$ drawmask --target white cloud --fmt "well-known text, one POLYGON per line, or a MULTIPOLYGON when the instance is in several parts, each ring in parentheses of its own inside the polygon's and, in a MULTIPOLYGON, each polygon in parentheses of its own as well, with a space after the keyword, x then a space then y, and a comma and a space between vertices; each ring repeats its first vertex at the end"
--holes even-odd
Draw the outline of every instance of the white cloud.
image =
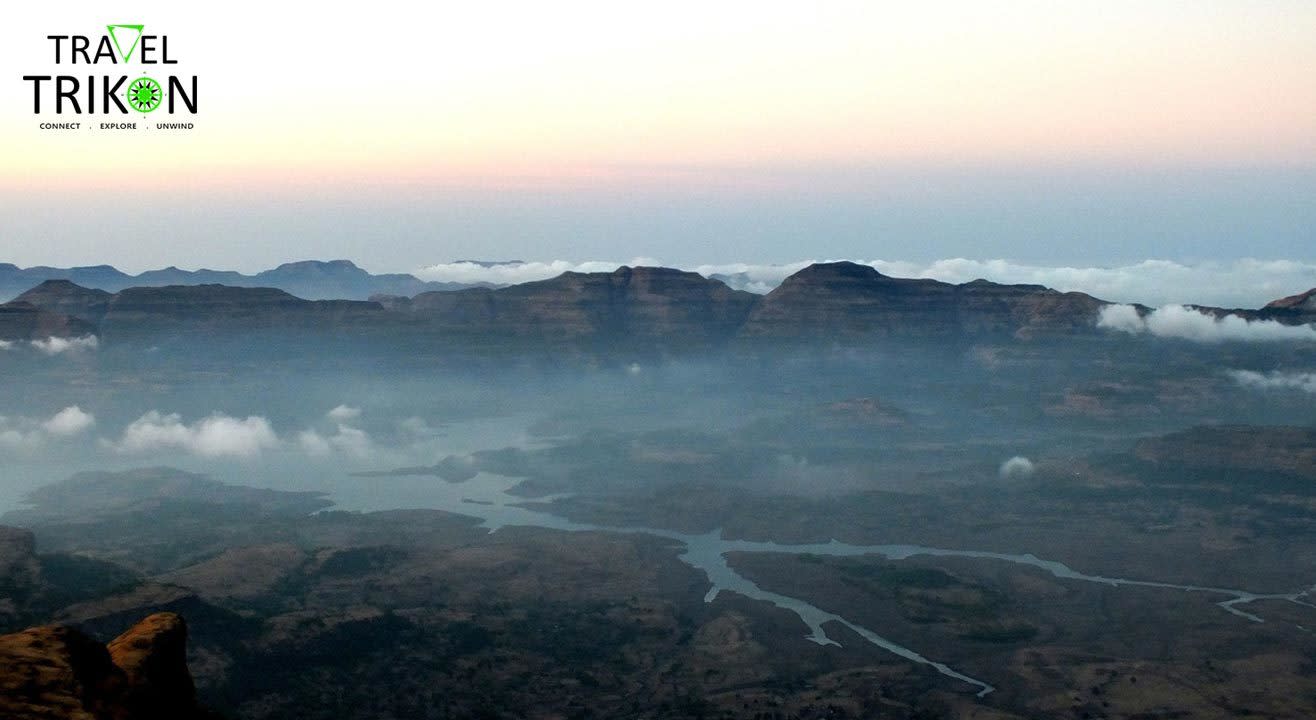
POLYGON ((4 351, 12 349, 14 347, 14 343, 11 341, 0 340, 0 351, 4 351))
POLYGON ((1026 479, 1032 476, 1035 471, 1035 467, 1032 461, 1025 457, 1021 456, 1014 456, 1002 463, 999 469, 999 474, 1002 479, 1026 479))
POLYGON ((125 453, 140 453, 164 450, 179 450, 206 457, 252 457, 265 450, 278 447, 280 443, 269 422, 264 417, 252 416, 242 419, 221 414, 216 414, 190 424, 184 423, 178 414, 165 415, 153 410, 140 417, 126 428, 120 441, 111 445, 115 450, 125 453))
POLYGON ((1316 395, 1316 372, 1295 372, 1273 371, 1266 373, 1244 370, 1232 370, 1227 373, 1234 381, 1243 386, 1264 390, 1296 390, 1316 395))
POLYGON ((417 437, 429 437, 438 433, 438 430, 430 425, 424 418, 414 416, 403 420, 398 423, 398 427, 403 433, 417 437))
POLYGON ((72 338, 49 337, 44 339, 30 341, 31 346, 44 354, 53 356, 67 352, 79 352, 85 350, 94 350, 98 348, 99 344, 98 338, 94 334, 80 337, 72 338))
POLYGON ((351 407, 341 403, 340 405, 330 410, 326 415, 327 418, 336 422, 346 422, 355 419, 360 416, 361 412, 360 408, 351 407))
POLYGON ((1134 334, 1146 332, 1158 337, 1179 338, 1202 342, 1247 341, 1316 341, 1316 328, 1311 325, 1286 325, 1270 320, 1249 320, 1233 315, 1218 317, 1181 305, 1167 305, 1156 309, 1141 317, 1132 306, 1113 305, 1102 308, 1098 320, 1098 327, 1134 334))
POLYGON ((93 415, 84 411, 78 406, 74 405, 65 408, 43 423, 42 427, 47 433, 57 436, 70 436, 78 434, 88 429, 96 422, 93 415))
MULTIPOLYGON (((1259 307, 1270 301, 1316 287, 1316 263, 1287 260, 1243 259, 1225 262, 1208 262, 1191 265, 1154 259, 1116 267, 1080 267, 1031 265, 1000 259, 983 260, 948 258, 927 263, 881 260, 857 260, 894 277, 930 278, 958 284, 980 278, 1007 284, 1038 284, 1064 291, 1080 291, 1115 302, 1157 305, 1189 303, 1225 307, 1259 307)), ((610 272, 624 263, 612 261, 573 262, 557 260, 485 267, 475 263, 449 263, 426 267, 416 273, 425 279, 451 282, 509 284, 552 278, 566 271, 587 272, 610 272)), ((681 266, 705 276, 722 275, 732 287, 759 293, 768 292, 790 275, 807 266, 813 259, 781 264, 731 263, 681 266)), ((649 258, 634 258, 627 265, 661 265, 665 263, 649 258)))
POLYGON ((298 436, 298 443, 304 452, 312 456, 321 457, 336 453, 341 453, 357 457, 364 457, 370 454, 373 446, 371 439, 365 431, 339 423, 333 435, 324 435, 313 429, 303 430, 298 436))
POLYGON ((1137 308, 1131 305, 1108 305, 1100 309, 1097 326, 1104 328, 1134 334, 1143 332, 1147 330, 1146 322, 1139 313, 1137 308))
POLYGON ((94 416, 81 410, 79 406, 70 406, 61 410, 46 420, 42 420, 25 417, 12 417, 0 416, 0 448, 26 450, 37 448, 50 439, 72 437, 90 428, 95 422, 94 416))
POLYGON ((0 448, 12 450, 26 450, 34 448, 41 444, 42 437, 39 432, 21 429, 14 425, 22 425, 0 415, 0 448))
POLYGON ((610 272, 625 264, 634 265, 656 265, 657 261, 645 258, 635 258, 629 263, 606 261, 589 261, 577 263, 560 260, 548 262, 528 262, 487 265, 471 262, 446 263, 425 267, 416 272, 417 277, 427 280, 466 283, 516 284, 552 278, 569 271, 580 272, 610 272))

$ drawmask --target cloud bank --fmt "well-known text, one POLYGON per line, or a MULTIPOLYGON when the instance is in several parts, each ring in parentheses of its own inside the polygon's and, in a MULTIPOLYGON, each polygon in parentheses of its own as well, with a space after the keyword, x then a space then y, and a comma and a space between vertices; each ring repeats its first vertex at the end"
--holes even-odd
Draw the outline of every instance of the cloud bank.
POLYGON ((83 337, 71 338, 50 337, 43 339, 30 341, 31 346, 42 353, 51 356, 62 354, 68 352, 78 352, 97 349, 99 345, 98 338, 93 335, 81 336, 83 337))
MULTIPOLYGON (((1031 265, 999 259, 985 260, 950 258, 926 263, 882 260, 857 260, 891 276, 935 279, 958 284, 980 278, 1008 284, 1040 284, 1063 291, 1080 291, 1115 302, 1157 305, 1190 303, 1228 307, 1259 307, 1270 301, 1316 287, 1316 262, 1245 259, 1223 262, 1208 262, 1191 265, 1156 259, 1115 267, 1080 267, 1031 265)), ((550 278, 565 272, 609 272, 622 265, 664 265, 653 258, 634 258, 628 262, 604 261, 571 262, 562 260, 491 265, 463 262, 432 265, 416 272, 423 279, 449 282, 511 284, 550 278)), ((781 264, 729 263, 679 266, 708 277, 718 276, 733 287, 759 293, 766 293, 815 259, 781 264)))
POLYGON ((369 455, 373 448, 372 440, 366 432, 349 424, 360 416, 362 411, 358 408, 340 404, 326 413, 325 419, 335 427, 333 433, 322 433, 311 427, 299 433, 296 442, 306 454, 315 457, 322 457, 338 453, 360 458, 369 455))
POLYGON ((53 438, 69 438, 82 433, 95 424, 95 419, 93 415, 84 411, 77 405, 64 408, 48 419, 43 420, 21 417, 10 417, 0 416, 0 448, 9 449, 33 449, 53 438))
POLYGON ((79 406, 75 405, 64 408, 42 424, 42 428, 48 433, 52 435, 64 437, 78 434, 90 428, 95 422, 94 415, 83 411, 79 406))
POLYGON ((264 450, 278 448, 280 442, 269 422, 264 417, 252 416, 242 419, 222 414, 215 414, 190 424, 184 423, 178 414, 164 415, 153 409, 128 425, 119 441, 109 445, 118 452, 132 454, 172 450, 178 450, 206 457, 254 457, 264 450))
POLYGON ((1231 341, 1260 342, 1316 341, 1316 328, 1311 325, 1289 326, 1270 320, 1249 320, 1233 315, 1216 317, 1182 305, 1165 305, 1141 317, 1135 307, 1124 305, 1112 305, 1102 308, 1098 320, 1098 327, 1133 334, 1149 333, 1158 337, 1177 338, 1206 343, 1231 341))
POLYGON ((1227 374, 1239 385, 1266 391, 1286 391, 1295 390, 1306 393, 1316 395, 1316 372, 1295 372, 1273 371, 1267 373, 1245 370, 1231 370, 1227 374))

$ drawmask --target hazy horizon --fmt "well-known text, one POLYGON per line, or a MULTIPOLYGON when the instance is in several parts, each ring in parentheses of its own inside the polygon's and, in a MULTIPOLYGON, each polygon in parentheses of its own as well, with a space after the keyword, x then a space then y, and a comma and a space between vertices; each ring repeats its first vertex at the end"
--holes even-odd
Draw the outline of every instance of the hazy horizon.
POLYGON ((1247 258, 1313 260, 1316 184, 1316 8, 1304 3, 1016 3, 1003 7, 953 0, 914 6, 845 2, 816 7, 771 3, 667 4, 658 12, 581 0, 548 6, 380 3, 345 25, 346 6, 329 4, 314 13, 242 0, 227 7, 242 24, 210 22, 167 2, 142 3, 130 19, 72 6, 14 8, 10 27, 22 29, 0 48, 0 64, 14 69, 13 101, 0 114, 0 211, 5 212, 4 260, 21 264, 228 267, 250 271, 298 257, 349 257, 370 268, 401 271, 458 258, 661 258, 670 263, 793 262, 802 256, 890 258, 919 262, 962 257, 1057 265, 1121 265, 1154 258, 1190 263, 1247 258), (203 79, 195 130, 186 134, 39 131, 17 78, 24 73, 84 71, 54 64, 48 33, 96 33, 105 23, 125 20, 168 36, 179 67, 203 79))

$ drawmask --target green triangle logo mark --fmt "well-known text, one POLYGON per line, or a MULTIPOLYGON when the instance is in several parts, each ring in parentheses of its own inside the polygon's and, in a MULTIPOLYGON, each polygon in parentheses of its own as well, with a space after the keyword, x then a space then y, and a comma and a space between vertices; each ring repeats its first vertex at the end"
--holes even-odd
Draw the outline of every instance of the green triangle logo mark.
POLYGON ((142 35, 143 25, 139 24, 111 24, 106 26, 110 36, 120 56, 122 62, 127 63, 129 59, 139 42, 142 35), (131 36, 131 43, 125 53, 120 41, 120 31, 124 36, 124 40, 131 36))

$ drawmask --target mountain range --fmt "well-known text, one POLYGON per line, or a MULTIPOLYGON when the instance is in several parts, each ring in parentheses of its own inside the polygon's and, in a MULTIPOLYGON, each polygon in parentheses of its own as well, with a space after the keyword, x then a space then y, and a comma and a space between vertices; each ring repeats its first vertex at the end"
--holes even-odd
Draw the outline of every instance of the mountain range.
POLYGON ((277 288, 304 299, 365 299, 379 293, 411 295, 427 291, 460 289, 472 286, 459 283, 427 282, 409 274, 371 274, 347 260, 290 262, 252 275, 232 271, 203 269, 192 271, 171 267, 130 275, 108 265, 61 268, 41 266, 23 268, 0 262, 0 300, 9 300, 46 280, 67 280, 86 288, 115 292, 132 287, 156 287, 178 285, 222 284, 227 286, 277 288))
MULTIPOLYGON (((623 267, 611 272, 588 273, 566 272, 556 278, 504 287, 373 294, 369 300, 301 298, 283 289, 215 284, 130 287, 114 292, 86 287, 69 280, 46 280, 0 308, 0 339, 38 339, 43 337, 95 334, 105 343, 180 343, 257 333, 324 340, 385 342, 397 347, 448 350, 478 348, 483 352, 523 349, 649 356, 706 351, 729 345, 770 347, 788 343, 844 343, 878 339, 942 342, 955 339, 1002 338, 1025 340, 1094 334, 1101 309, 1110 303, 1080 292, 1061 292, 1039 285, 1009 285, 980 280, 961 284, 889 277, 869 266, 848 262, 817 263, 800 270, 764 296, 742 291, 696 273, 661 267, 623 267)), ((1316 289, 1254 310, 1198 308, 1207 313, 1298 324, 1316 321, 1316 289)))

